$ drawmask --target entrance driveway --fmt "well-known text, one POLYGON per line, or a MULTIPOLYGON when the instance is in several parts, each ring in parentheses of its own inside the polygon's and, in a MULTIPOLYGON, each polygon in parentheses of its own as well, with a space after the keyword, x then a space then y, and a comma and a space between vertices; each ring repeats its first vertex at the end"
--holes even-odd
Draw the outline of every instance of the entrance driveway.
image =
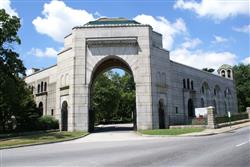
POLYGON ((73 143, 78 143, 91 142, 95 142, 102 141, 100 142, 107 141, 120 141, 137 140, 148 139, 151 137, 145 137, 138 134, 133 129, 133 124, 111 124, 109 125, 99 125, 96 127, 95 128, 95 132, 92 133, 87 136, 76 140, 70 141, 68 142, 73 143))

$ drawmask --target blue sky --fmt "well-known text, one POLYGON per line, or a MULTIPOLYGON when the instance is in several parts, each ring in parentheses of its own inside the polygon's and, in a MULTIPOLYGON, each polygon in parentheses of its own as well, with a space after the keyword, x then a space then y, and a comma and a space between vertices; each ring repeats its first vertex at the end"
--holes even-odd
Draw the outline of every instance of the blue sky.
POLYGON ((72 27, 85 24, 86 22, 97 19, 101 17, 125 17, 129 19, 134 19, 142 23, 149 24, 159 33, 163 34, 163 42, 164 48, 170 51, 170 56, 172 60, 198 68, 207 67, 218 68, 221 64, 225 63, 233 65, 240 63, 250 63, 250 35, 250 13, 249 0, 228 1, 208 0, 192 1, 176 0, 132 0, 128 1, 124 0, 71 0, 64 1, 52 0, 0 0, 0 8, 4 8, 9 14, 19 16, 21 19, 22 26, 19 32, 22 44, 16 48, 20 55, 27 69, 34 67, 43 68, 56 64, 56 54, 63 48, 63 37, 69 33, 72 27))

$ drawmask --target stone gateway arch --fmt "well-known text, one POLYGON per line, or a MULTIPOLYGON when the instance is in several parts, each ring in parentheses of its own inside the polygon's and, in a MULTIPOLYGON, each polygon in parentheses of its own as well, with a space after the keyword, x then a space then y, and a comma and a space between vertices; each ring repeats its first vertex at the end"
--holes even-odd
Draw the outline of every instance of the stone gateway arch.
POLYGON ((224 115, 226 108, 233 112, 237 112, 236 95, 233 79, 232 70, 229 66, 224 66, 218 71, 221 76, 206 72, 171 61, 169 57, 169 51, 162 48, 162 35, 154 31, 151 26, 138 23, 137 21, 120 18, 115 19, 103 18, 72 29, 72 33, 66 36, 64 40, 64 49, 57 55, 57 64, 48 68, 39 70, 34 68, 34 73, 26 77, 25 80, 32 89, 37 105, 42 102, 43 115, 53 115, 59 120, 61 128, 71 131, 78 130, 93 131, 93 115, 90 104, 91 92, 92 85, 98 75, 107 70, 114 68, 121 68, 133 75, 136 89, 136 125, 137 129, 145 129, 168 128, 169 125, 176 124, 185 124, 190 115, 188 109, 190 98, 193 104, 193 107, 210 106, 216 101, 216 110, 218 115, 224 115), (215 96, 214 89, 219 90, 215 96), (67 107, 67 114, 63 113, 66 111, 65 106, 67 107), (220 72, 226 71, 228 75, 220 72), (62 124, 66 122, 67 126, 62 124))

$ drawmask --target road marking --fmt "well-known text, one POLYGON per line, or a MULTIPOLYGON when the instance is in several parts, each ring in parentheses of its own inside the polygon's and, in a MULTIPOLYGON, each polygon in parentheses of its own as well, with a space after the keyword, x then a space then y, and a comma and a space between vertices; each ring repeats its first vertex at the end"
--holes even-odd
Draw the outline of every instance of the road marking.
POLYGON ((250 142, 250 140, 245 142, 244 142, 237 145, 235 146, 237 147, 241 146, 250 142))

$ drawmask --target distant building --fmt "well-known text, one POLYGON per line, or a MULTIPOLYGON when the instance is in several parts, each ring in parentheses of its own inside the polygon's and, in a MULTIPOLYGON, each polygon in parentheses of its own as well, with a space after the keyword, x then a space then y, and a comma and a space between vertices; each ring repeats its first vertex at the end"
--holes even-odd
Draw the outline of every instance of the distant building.
POLYGON ((163 128, 175 124, 185 124, 189 118, 194 117, 194 108, 199 107, 214 106, 216 109, 216 114, 221 116, 226 114, 228 110, 236 114, 237 110, 236 97, 236 92, 233 79, 233 72, 231 66, 226 65, 222 65, 218 71, 219 75, 216 75, 169 60, 169 51, 162 49, 162 35, 154 31, 151 26, 138 23, 137 21, 120 18, 115 19, 103 18, 78 27, 74 27, 71 34, 67 35, 64 40, 64 50, 58 53, 57 64, 51 67, 33 73, 25 78, 25 80, 33 90, 34 97, 38 107, 44 115, 54 115, 60 122, 60 128, 63 130, 87 130, 91 131, 93 128, 93 115, 90 104, 91 88, 93 82, 100 73, 110 68, 117 67, 127 70, 133 75, 136 86, 136 125, 138 129, 146 129, 163 128))

